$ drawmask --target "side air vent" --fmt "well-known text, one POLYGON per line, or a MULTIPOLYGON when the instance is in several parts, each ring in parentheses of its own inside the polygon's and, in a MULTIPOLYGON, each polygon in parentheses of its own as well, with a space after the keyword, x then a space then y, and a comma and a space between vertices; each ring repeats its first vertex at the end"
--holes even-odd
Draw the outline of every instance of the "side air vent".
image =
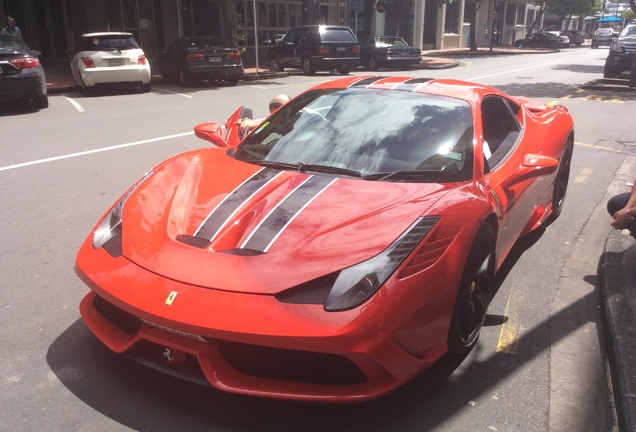
POLYGON ((209 246, 211 242, 208 240, 200 237, 185 235, 177 235, 176 240, 180 242, 197 248, 204 249, 209 246))

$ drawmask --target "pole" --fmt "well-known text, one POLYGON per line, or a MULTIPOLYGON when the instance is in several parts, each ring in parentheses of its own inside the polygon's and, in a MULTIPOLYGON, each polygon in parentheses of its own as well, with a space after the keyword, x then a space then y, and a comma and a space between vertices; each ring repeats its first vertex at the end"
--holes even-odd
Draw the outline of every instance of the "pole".
POLYGON ((258 76, 259 68, 258 44, 257 16, 257 0, 253 0, 254 23, 255 50, 256 68, 256 73, 258 76))

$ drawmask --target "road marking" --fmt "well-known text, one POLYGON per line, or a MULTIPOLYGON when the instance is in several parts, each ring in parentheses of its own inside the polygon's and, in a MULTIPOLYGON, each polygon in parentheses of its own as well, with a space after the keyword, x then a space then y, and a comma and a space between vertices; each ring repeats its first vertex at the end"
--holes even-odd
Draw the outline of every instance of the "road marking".
POLYGON ((497 353, 518 354, 519 346, 519 330, 517 326, 511 318, 514 313, 513 306, 515 302, 512 301, 513 293, 512 289, 509 295, 504 315, 507 319, 502 325, 496 351, 497 353))
POLYGON ((504 75, 507 74, 514 73, 539 67, 542 67, 563 62, 565 60, 559 60, 557 61, 540 64, 518 69, 505 71, 498 73, 471 78, 467 79, 470 81, 484 79, 482 78, 487 78, 504 75))
POLYGON ((586 183, 588 178, 592 174, 593 170, 590 168, 584 168, 578 176, 576 177, 575 182, 578 183, 586 183))
POLYGON ((160 88, 155 86, 154 85, 153 90, 156 90, 164 92, 181 96, 185 98, 189 98, 191 99, 194 97, 189 95, 176 92, 162 88, 160 88))
POLYGON ((64 96, 64 98, 68 101, 80 112, 85 112, 85 110, 78 102, 71 98, 64 96))
POLYGON ((0 168, 0 172, 41 164, 49 162, 72 158, 89 155, 114 150, 130 147, 161 141, 182 137, 195 134, 193 132, 187 132, 178 134, 144 140, 123 144, 80 152, 43 159, 1 167, 0 168))

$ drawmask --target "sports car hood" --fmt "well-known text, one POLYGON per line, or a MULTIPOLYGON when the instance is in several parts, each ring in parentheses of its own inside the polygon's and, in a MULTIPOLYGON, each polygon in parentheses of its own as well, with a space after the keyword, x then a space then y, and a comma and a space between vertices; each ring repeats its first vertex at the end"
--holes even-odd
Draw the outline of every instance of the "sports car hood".
POLYGON ((228 156, 224 149, 205 149, 180 155, 161 167, 131 194, 123 208, 122 237, 122 255, 143 268, 171 279, 194 285, 217 289, 264 294, 273 294, 298 284, 363 261, 381 252, 389 245, 435 202, 447 192, 450 186, 435 184, 416 184, 366 181, 267 168, 238 161, 228 156))

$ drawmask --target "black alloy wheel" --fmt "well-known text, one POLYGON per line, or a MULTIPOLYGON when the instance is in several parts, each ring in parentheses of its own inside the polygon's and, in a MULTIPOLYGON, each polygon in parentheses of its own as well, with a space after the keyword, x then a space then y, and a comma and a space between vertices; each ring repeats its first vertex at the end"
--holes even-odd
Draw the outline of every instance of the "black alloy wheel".
POLYGON ((570 172, 572 153, 573 155, 573 139, 571 135, 568 138, 561 157, 554 185, 553 194, 552 213, 551 217, 553 220, 559 217, 562 211, 567 190, 570 172))
POLYGON ((495 245, 493 227, 486 222, 480 229, 469 252, 460 283, 451 319, 448 338, 448 345, 449 353, 453 355, 462 355, 467 353, 473 348, 477 341, 486 316, 491 294, 494 275, 494 257, 495 245))
POLYGON ((374 57, 370 57, 368 61, 368 69, 373 71, 377 71, 378 69, 378 65, 376 60, 374 57))

